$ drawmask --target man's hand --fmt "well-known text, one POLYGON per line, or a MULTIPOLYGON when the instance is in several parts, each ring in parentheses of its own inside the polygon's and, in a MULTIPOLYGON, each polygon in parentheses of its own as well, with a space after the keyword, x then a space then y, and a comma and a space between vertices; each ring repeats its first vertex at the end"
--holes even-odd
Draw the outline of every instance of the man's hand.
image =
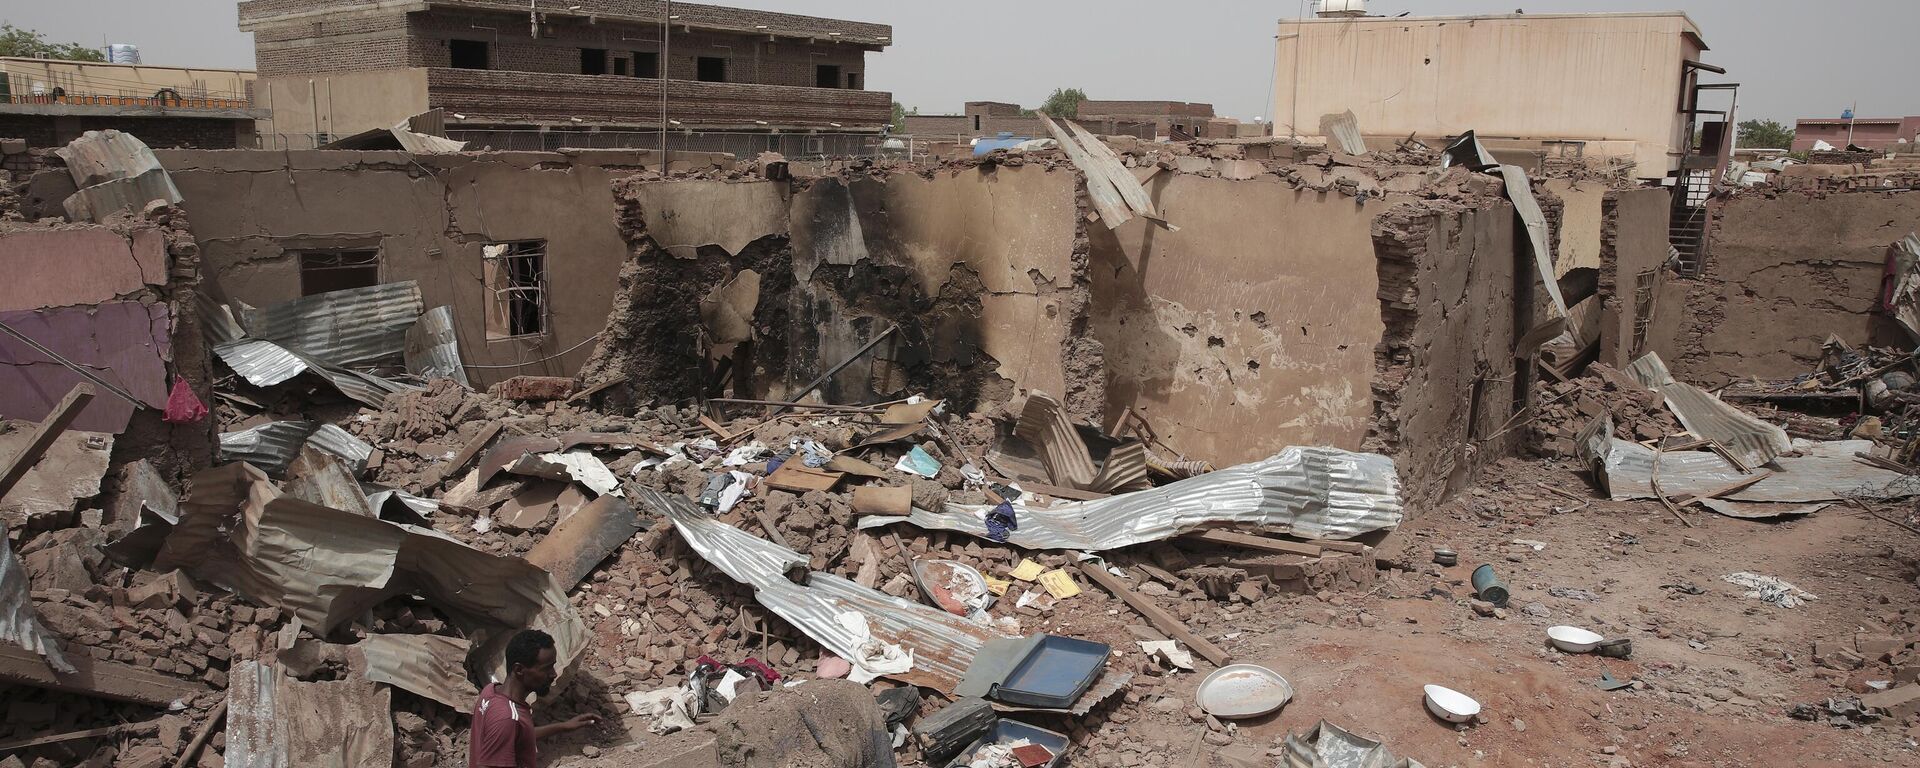
POLYGON ((595 714, 588 713, 578 715, 564 722, 562 725, 565 730, 570 731, 577 730, 601 723, 603 718, 595 714))

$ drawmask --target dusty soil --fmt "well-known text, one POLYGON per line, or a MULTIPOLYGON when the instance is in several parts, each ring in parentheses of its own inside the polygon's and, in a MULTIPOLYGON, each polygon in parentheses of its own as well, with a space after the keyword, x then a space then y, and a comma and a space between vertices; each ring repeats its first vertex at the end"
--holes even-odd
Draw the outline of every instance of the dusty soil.
MULTIPOLYGON (((1848 730, 1788 718, 1788 705, 1854 695, 1843 688, 1845 674, 1815 667, 1810 654, 1816 638, 1851 638, 1856 630, 1920 619, 1915 572, 1892 556, 1920 542, 1914 535, 1842 505, 1798 521, 1770 524, 1692 513, 1696 528, 1685 528, 1655 502, 1593 501, 1582 509, 1554 512, 1578 505, 1541 487, 1546 485, 1590 496, 1586 480, 1570 463, 1507 461, 1480 487, 1406 525, 1415 572, 1395 572, 1369 593, 1290 598, 1278 608, 1240 615, 1240 638, 1225 645, 1237 660, 1265 664, 1290 679, 1299 693, 1279 715, 1239 723, 1234 746, 1263 748, 1324 718, 1383 740, 1395 752, 1433 766, 1711 766, 1920 764, 1908 731, 1887 724, 1848 730), (1561 653, 1546 644, 1545 629, 1567 623, 1634 640, 1631 661, 1561 653), (1748 598, 1720 576, 1743 569, 1781 577, 1821 598, 1791 611, 1748 598), (1482 701, 1485 723, 1457 728, 1429 716, 1422 706, 1422 684, 1451 686, 1482 701), (1513 592, 1505 618, 1480 618, 1468 604, 1470 571, 1484 561, 1493 563, 1513 592), (1603 670, 1643 685, 1610 694, 1593 687, 1603 670), (1428 563, 1433 546, 1458 550, 1460 565, 1445 569, 1428 563), (1590 591, 1594 600, 1551 596, 1554 587, 1590 591), (1698 586, 1704 595, 1665 588, 1677 584, 1698 586), (1515 538, 1545 544, 1538 552, 1515 538)), ((1149 701, 1139 723, 1104 729, 1095 745, 1166 742, 1181 765, 1218 764, 1187 711, 1163 712, 1149 701)), ((1198 675, 1182 675, 1168 694, 1190 702, 1198 675)))

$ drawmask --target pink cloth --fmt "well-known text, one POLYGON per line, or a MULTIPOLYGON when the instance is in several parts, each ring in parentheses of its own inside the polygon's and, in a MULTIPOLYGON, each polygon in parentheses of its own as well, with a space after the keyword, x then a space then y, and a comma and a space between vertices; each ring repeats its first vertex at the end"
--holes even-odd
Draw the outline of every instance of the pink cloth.
POLYGON ((183 377, 176 375, 167 403, 163 418, 165 422, 180 424, 197 422, 208 416, 209 410, 195 395, 187 382, 183 377))

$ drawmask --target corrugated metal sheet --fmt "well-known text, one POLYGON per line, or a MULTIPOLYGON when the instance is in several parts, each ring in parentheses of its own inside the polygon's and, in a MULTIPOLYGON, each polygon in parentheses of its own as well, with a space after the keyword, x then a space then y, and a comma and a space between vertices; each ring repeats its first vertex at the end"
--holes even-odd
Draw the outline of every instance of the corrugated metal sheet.
POLYGON ((429 310, 418 318, 406 335, 405 356, 407 371, 428 381, 444 378, 453 380, 463 387, 471 388, 459 353, 457 336, 451 306, 440 306, 429 310))
POLYGON ((1106 493, 1122 490, 1136 490, 1148 487, 1146 453, 1143 445, 1137 442, 1125 444, 1111 451, 1104 465, 1096 472, 1086 445, 1067 416, 1064 407, 1052 396, 1036 390, 1030 393, 1016 428, 1016 435, 1039 450, 1052 483, 1067 487, 1106 493))
POLYGON ((373 448, 338 426, 311 422, 280 421, 261 425, 243 431, 224 433, 219 437, 222 461, 244 461, 274 475, 281 474, 309 441, 316 447, 343 459, 356 476, 364 470, 373 448))
POLYGON ((1499 170, 1505 182, 1506 195, 1526 226, 1530 249, 1534 256, 1536 272, 1552 301, 1557 314, 1567 319, 1569 331, 1577 337, 1581 334, 1577 321, 1571 314, 1558 283, 1554 266, 1554 257, 1548 245, 1551 240, 1544 214, 1532 192, 1529 180, 1524 170, 1517 166, 1501 165, 1499 170))
MULTIPOLYGON (((1739 492, 1719 496, 1732 501, 1798 503, 1835 501, 1847 498, 1886 499, 1920 495, 1920 479, 1864 464, 1827 445, 1813 445, 1803 456, 1779 456, 1766 467, 1774 473, 1739 492)), ((1583 431, 1579 446, 1581 457, 1590 467, 1597 465, 1604 491, 1614 500, 1656 498, 1652 488, 1653 450, 1639 444, 1611 437, 1611 420, 1604 417, 1583 431)), ((1721 456, 1708 450, 1660 453, 1659 475, 1661 490, 1671 498, 1709 493, 1749 477, 1721 456)))
POLYGON ((82 188, 110 181, 130 178, 162 168, 160 163, 147 145, 134 135, 114 130, 86 131, 82 136, 55 150, 55 154, 63 160, 77 187, 82 188))
POLYGON ((129 178, 118 179, 82 188, 62 202, 64 210, 70 220, 81 221, 103 222, 112 215, 124 211, 141 212, 150 201, 163 200, 169 203, 179 203, 183 199, 166 170, 157 168, 129 178))
POLYGON ((364 679, 309 682, 288 677, 274 665, 248 660, 234 663, 230 678, 223 764, 232 768, 292 768, 296 766, 329 766, 339 768, 389 768, 393 765, 394 743, 390 692, 364 679))
POLYGON ((986 641, 1007 636, 940 610, 882 593, 828 573, 810 572, 802 585, 786 578, 789 571, 806 567, 809 557, 711 518, 687 497, 644 490, 637 493, 638 500, 668 518, 694 551, 732 578, 755 588, 756 600, 830 651, 858 665, 863 640, 838 621, 839 615, 850 612, 863 616, 874 639, 910 650, 914 657, 911 671, 891 677, 951 694, 986 641))
MULTIPOLYGON (((1391 458, 1322 447, 1291 447, 1266 460, 1231 467, 1150 490, 1044 508, 1016 506, 1017 527, 1008 542, 1023 548, 1099 551, 1168 539, 1186 532, 1213 525, 1279 526, 1306 537, 1344 539, 1395 526, 1403 519, 1397 477, 1391 458)), ((944 513, 915 509, 908 517, 868 517, 858 523, 862 530, 905 521, 926 529, 958 531, 985 538, 985 518, 990 506, 947 504, 944 513)))
POLYGON ((21 562, 13 553, 10 544, 4 536, 0 536, 0 641, 7 642, 39 655, 54 669, 60 672, 70 674, 76 671, 62 654, 53 636, 40 625, 30 597, 32 586, 21 562))
POLYGON ((257 339, 241 339, 226 343, 216 343, 214 350, 217 356, 238 374, 257 387, 269 387, 288 381, 308 369, 306 362, 298 356, 271 342, 257 339))
POLYGON ((1626 371, 1641 384, 1659 393, 1686 429, 1702 439, 1714 440, 1748 467, 1756 468, 1766 464, 1776 456, 1793 450, 1792 442, 1783 428, 1766 423, 1724 402, 1697 387, 1675 380, 1660 357, 1654 353, 1649 353, 1628 366, 1626 371))
POLYGON ((161 570, 178 568, 257 602, 287 610, 322 637, 383 600, 402 594, 418 594, 478 645, 474 655, 490 669, 499 670, 506 641, 519 629, 538 628, 555 637, 559 667, 564 671, 578 661, 587 640, 586 628, 550 574, 520 558, 485 553, 434 530, 390 523, 282 496, 261 470, 246 464, 230 464, 196 473, 180 522, 168 537, 154 566, 161 570))
POLYGON ((469 680, 464 664, 472 648, 466 640, 437 635, 417 634, 375 634, 367 637, 351 647, 366 660, 365 678, 370 681, 391 685, 444 704, 463 714, 470 714, 473 702, 478 698, 478 691, 469 680))
POLYGON ((1324 115, 1321 119, 1320 127, 1329 144, 1344 153, 1351 155, 1362 155, 1368 151, 1356 115, 1350 109, 1341 113, 1324 115))
MULTIPOLYGON (((1071 161, 1086 178, 1085 186, 1093 206, 1108 229, 1115 229, 1133 218, 1130 207, 1122 197, 1104 164, 1095 159, 1071 134, 1045 115, 1039 115, 1041 119, 1071 161)), ((1127 178, 1137 185, 1137 180, 1129 173, 1127 178)))
POLYGON ((423 304, 416 281, 403 281, 308 296, 262 309, 241 309, 238 320, 250 337, 272 341, 289 350, 341 366, 400 355, 404 352, 406 332, 423 312, 423 304))

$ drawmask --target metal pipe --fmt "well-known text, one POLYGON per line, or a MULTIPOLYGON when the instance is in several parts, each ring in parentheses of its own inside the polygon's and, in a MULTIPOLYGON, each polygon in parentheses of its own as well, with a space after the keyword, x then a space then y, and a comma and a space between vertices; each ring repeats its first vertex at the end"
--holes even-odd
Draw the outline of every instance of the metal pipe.
MULTIPOLYGON (((863 357, 881 342, 899 330, 897 324, 878 335, 855 353, 814 380, 804 388, 791 395, 793 401, 798 402, 820 387, 832 377, 856 361, 863 357)), ((791 406, 782 406, 770 411, 769 416, 779 415, 791 406)))
POLYGON ((668 168, 668 132, 670 124, 668 114, 668 86, 671 74, 671 38, 672 0, 665 0, 661 22, 662 51, 660 57, 658 86, 660 90, 660 135, 661 170, 664 174, 668 168))

